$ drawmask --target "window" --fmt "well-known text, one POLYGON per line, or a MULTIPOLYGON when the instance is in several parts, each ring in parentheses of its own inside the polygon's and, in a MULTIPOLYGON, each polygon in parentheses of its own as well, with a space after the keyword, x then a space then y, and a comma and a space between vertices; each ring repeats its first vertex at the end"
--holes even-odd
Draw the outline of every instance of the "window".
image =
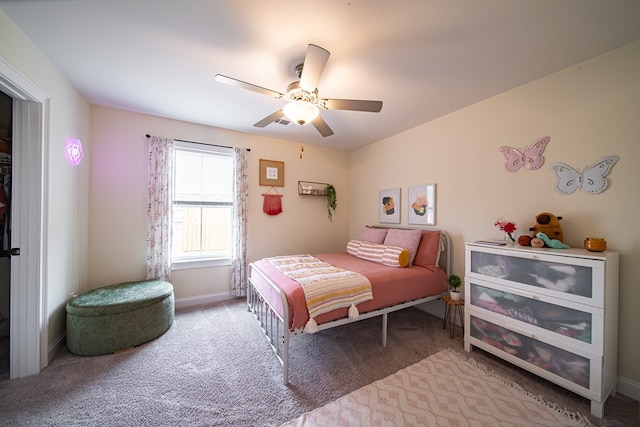
POLYGON ((176 141, 174 145, 174 180, 172 214, 172 268, 185 267, 188 261, 190 267, 196 262, 210 264, 215 260, 228 262, 231 256, 231 244, 233 200, 233 153, 232 149, 176 141))

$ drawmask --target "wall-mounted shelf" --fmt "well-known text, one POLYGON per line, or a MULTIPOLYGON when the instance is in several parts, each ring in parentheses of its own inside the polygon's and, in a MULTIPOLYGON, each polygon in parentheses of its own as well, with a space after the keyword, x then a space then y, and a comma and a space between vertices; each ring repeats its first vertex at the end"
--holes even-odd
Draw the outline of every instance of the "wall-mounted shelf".
POLYGON ((303 181, 298 181, 298 194, 306 196, 321 196, 326 197, 326 187, 330 184, 326 183, 315 182, 303 181))

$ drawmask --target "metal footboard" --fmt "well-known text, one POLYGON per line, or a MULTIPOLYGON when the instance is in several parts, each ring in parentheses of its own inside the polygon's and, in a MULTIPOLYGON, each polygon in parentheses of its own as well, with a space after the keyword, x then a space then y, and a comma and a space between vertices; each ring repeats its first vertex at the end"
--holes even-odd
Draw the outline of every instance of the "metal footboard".
POLYGON ((249 271, 254 270, 258 274, 260 274, 279 296, 282 304, 282 316, 278 312, 255 286, 249 273, 247 292, 247 300, 248 308, 255 316, 280 364, 283 366, 283 383, 288 385, 289 345, 290 333, 288 329, 288 305, 285 294, 267 277, 258 269, 254 269, 252 263, 249 267, 249 271))

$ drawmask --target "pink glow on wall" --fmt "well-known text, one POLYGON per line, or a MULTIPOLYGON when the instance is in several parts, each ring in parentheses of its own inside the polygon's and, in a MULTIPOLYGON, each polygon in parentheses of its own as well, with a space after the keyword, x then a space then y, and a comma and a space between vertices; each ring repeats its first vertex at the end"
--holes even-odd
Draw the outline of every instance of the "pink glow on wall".
POLYGON ((65 151, 68 160, 71 165, 76 166, 82 161, 83 155, 82 145, 80 139, 68 139, 66 143, 65 151))

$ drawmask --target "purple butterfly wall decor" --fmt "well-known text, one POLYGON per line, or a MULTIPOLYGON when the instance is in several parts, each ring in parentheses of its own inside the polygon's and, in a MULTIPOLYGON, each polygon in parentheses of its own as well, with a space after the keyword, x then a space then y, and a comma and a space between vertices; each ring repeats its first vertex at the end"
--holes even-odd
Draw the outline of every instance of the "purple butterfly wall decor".
POLYGON ((527 148, 526 146, 522 153, 518 149, 508 146, 502 146, 498 149, 504 156, 506 160, 505 167, 509 173, 514 173, 523 168, 530 170, 535 170, 540 168, 544 162, 544 158, 542 155, 546 147, 550 140, 550 136, 546 136, 539 139, 533 144, 527 148))

